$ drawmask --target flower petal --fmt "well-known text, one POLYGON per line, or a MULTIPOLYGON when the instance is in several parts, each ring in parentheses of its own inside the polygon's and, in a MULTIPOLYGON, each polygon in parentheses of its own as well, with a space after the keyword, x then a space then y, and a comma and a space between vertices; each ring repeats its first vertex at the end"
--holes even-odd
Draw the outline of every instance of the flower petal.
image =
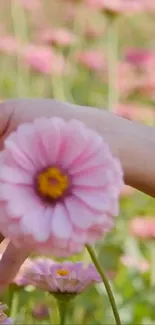
POLYGON ((27 189, 20 187, 22 188, 17 188, 14 193, 14 195, 8 203, 7 208, 8 213, 11 218, 17 218, 22 217, 30 211, 37 209, 42 206, 41 202, 33 192, 31 189, 27 189))
POLYGON ((48 164, 54 164, 57 162, 63 137, 63 130, 65 126, 65 124, 62 119, 56 118, 51 118, 53 119, 46 120, 46 124, 42 123, 41 119, 35 121, 35 125, 37 130, 40 131, 40 136, 42 144, 48 164))
MULTIPOLYGON (((37 242, 42 242, 46 241, 49 237, 50 231, 49 222, 49 210, 48 212, 44 209, 39 208, 38 210, 35 210, 24 215, 25 216, 21 219, 20 226, 22 231, 26 234, 31 234, 37 242)), ((51 214, 52 216, 52 212, 51 210, 51 214)))
POLYGON ((10 183, 19 184, 23 184, 32 185, 33 183, 33 177, 28 172, 21 170, 23 169, 17 168, 13 168, 5 166, 1 166, 0 171, 0 180, 2 181, 6 181, 10 183))
MULTIPOLYGON (((21 149, 18 142, 17 133, 12 133, 5 141, 5 147, 12 156, 12 157, 17 163, 17 165, 19 165, 23 168, 29 171, 34 171, 34 166, 30 158, 31 156, 25 154, 23 150, 25 147, 25 151, 26 151, 27 145, 25 145, 25 142, 23 146, 21 143, 21 149)), ((28 142, 28 138, 27 136, 27 140, 28 142)), ((32 149, 31 152, 32 154, 32 149)))
POLYGON ((90 189, 91 190, 84 189, 80 188, 82 189, 73 189, 73 193, 76 197, 82 201, 88 206, 91 208, 101 212, 103 211, 107 211, 109 209, 110 201, 106 194, 106 192, 98 190, 90 189))
POLYGON ((35 167, 35 168, 40 169, 47 166, 47 162, 45 158, 44 152, 42 147, 40 137, 39 137, 37 132, 33 126, 34 125, 28 124, 30 123, 25 123, 25 124, 18 127, 17 132, 18 141, 20 148, 25 154, 32 162, 35 167), (32 153, 33 151, 33 155, 32 153))
POLYGON ((83 126, 83 123, 76 121, 72 120, 67 126, 66 124, 66 132, 64 140, 64 146, 63 151, 61 157, 62 162, 63 160, 63 168, 68 168, 70 164, 72 164, 75 159, 81 154, 86 146, 87 134, 83 126))
POLYGON ((90 169, 102 167, 106 166, 106 165, 111 157, 109 154, 109 150, 108 146, 105 145, 102 150, 102 148, 100 148, 96 153, 96 151, 92 154, 85 157, 85 159, 84 159, 79 162, 79 160, 76 164, 76 162, 72 165, 70 169, 70 173, 71 175, 78 174, 78 173, 86 171, 90 169))
POLYGON ((75 197, 67 197, 65 200, 65 204, 70 218, 74 225, 75 225, 79 228, 83 229, 88 228, 94 223, 95 218, 92 211, 83 203, 75 197))
POLYGON ((55 207, 52 220, 51 223, 51 228, 54 235, 55 236, 60 238, 67 239, 70 237, 72 230, 71 222, 70 221, 66 210, 63 204, 57 204, 55 207))

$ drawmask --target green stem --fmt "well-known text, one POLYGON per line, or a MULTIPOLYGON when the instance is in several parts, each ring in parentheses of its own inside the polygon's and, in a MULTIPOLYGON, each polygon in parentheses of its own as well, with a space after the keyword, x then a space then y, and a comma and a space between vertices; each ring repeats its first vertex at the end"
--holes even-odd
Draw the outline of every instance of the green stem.
POLYGON ((112 290, 104 272, 101 267, 98 261, 95 253, 93 249, 90 245, 87 244, 86 247, 91 258, 99 273, 102 279, 108 295, 109 299, 113 312, 116 323, 116 325, 121 325, 121 322, 117 308, 114 296, 112 290))
POLYGON ((19 292, 15 291, 14 290, 13 301, 12 299, 12 304, 10 312, 10 317, 15 320, 17 315, 19 302, 19 292))
POLYGON ((118 57, 117 59, 118 53, 118 39, 117 22, 117 18, 115 17, 111 17, 110 19, 109 17, 108 36, 107 52, 108 60, 108 107, 110 111, 114 110, 118 104, 119 99, 118 88, 118 83, 117 78, 118 72, 117 74, 118 57))
MULTIPOLYGON (((11 11, 11 15, 13 26, 14 36, 15 34, 16 39, 22 42, 24 41, 24 43, 29 41, 28 32, 28 24, 26 15, 25 11, 20 3, 16 3, 13 1, 11 1, 10 9, 11 11)), ((30 77, 29 73, 30 71, 28 67, 23 66, 20 55, 18 52, 16 58, 17 65, 16 86, 17 95, 19 98, 22 97, 27 96, 29 95, 29 91, 30 77)))
POLYGON ((59 310, 60 321, 60 325, 65 325, 66 320, 67 308, 67 303, 63 301, 64 302, 60 301, 57 301, 59 310))
POLYGON ((154 242, 150 242, 149 245, 150 252, 151 266, 151 284, 152 288, 155 288, 155 244, 154 242))

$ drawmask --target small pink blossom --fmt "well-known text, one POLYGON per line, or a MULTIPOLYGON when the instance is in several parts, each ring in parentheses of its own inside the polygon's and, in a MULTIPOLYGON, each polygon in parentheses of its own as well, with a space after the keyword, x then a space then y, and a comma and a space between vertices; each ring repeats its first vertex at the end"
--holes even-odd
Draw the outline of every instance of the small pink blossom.
POLYGON ((88 69, 89 69, 96 72, 102 72, 105 67, 105 58, 101 51, 94 50, 90 50, 88 51, 82 52, 77 54, 77 58, 76 58, 78 63, 79 63, 88 69))
POLYGON ((137 85, 137 76, 135 67, 130 63, 122 61, 118 63, 117 71, 117 75, 118 89, 121 97, 125 98, 131 94, 136 89, 137 85))
POLYGON ((131 221, 130 228, 131 234, 142 239, 148 239, 155 238, 155 218, 153 217, 136 217, 131 221))
POLYGON ((141 12, 143 9, 142 1, 140 0, 85 0, 87 4, 88 5, 94 9, 103 9, 103 10, 115 13, 128 13, 141 12))
POLYGON ((63 73, 65 65, 63 56, 59 54, 55 54, 50 47, 45 46, 33 45, 28 45, 24 50, 22 54, 22 57, 25 63, 30 66, 33 70, 46 74, 52 74, 50 73, 58 74, 58 75, 63 73))
POLYGON ((148 262, 144 259, 138 259, 135 257, 127 255, 123 255, 121 258, 121 263, 125 266, 129 268, 131 268, 135 269, 141 273, 144 273, 148 271, 150 267, 148 262))
POLYGON ((116 109, 116 113, 121 116, 128 119, 137 121, 142 122, 150 123, 154 121, 155 121, 155 113, 153 109, 152 108, 139 106, 135 104, 134 105, 128 104, 120 104, 116 109))
POLYGON ((40 320, 42 320, 49 317, 50 316, 50 312, 48 307, 47 305, 43 303, 38 303, 40 304, 36 304, 33 308, 32 311, 32 315, 35 319, 40 320))
POLYGON ((26 271, 24 275, 25 281, 28 285, 32 285, 45 291, 52 293, 58 293, 56 292, 65 293, 71 293, 75 294, 80 293, 87 289, 91 285, 100 282, 102 282, 101 278, 94 265, 90 263, 87 267, 81 262, 73 263, 68 261, 63 263, 57 263, 49 259, 37 258, 39 259, 35 259, 31 267, 26 271))
POLYGON ((119 209, 119 196, 123 185, 122 172, 119 161, 112 156, 108 146, 100 136, 93 131, 88 129, 83 123, 76 120, 71 120, 67 122, 59 118, 41 118, 31 123, 27 123, 18 127, 17 131, 13 133, 6 139, 4 149, 1 153, 0 168, 0 204, 1 208, 0 223, 1 232, 12 240, 17 246, 25 245, 38 251, 51 253, 62 256, 66 256, 81 251, 85 243, 92 243, 97 239, 110 230, 113 225, 113 216, 118 215, 119 209))
POLYGON ((125 55, 125 58, 128 62, 137 66, 143 65, 147 63, 148 61, 152 60, 153 57, 154 59, 154 53, 150 53, 150 51, 146 49, 142 50, 143 49, 131 49, 127 51, 125 55))
POLYGON ((19 41, 20 40, 18 40, 14 37, 10 35, 4 35, 2 36, 1 34, 0 39, 0 53, 8 54, 9 55, 16 54, 20 51, 21 47, 21 45, 19 41))
POLYGON ((86 26, 86 29, 84 34, 85 34, 86 39, 91 40, 98 38, 102 36, 103 38, 104 33, 104 29, 102 27, 90 26, 86 26))
POLYGON ((22 5, 25 9, 31 10, 38 9, 38 8, 40 5, 40 1, 38 0, 13 0, 14 2, 18 4, 18 3, 22 5))
POLYGON ((69 30, 61 28, 57 29, 51 29, 53 28, 42 31, 40 35, 39 34, 40 41, 41 41, 48 44, 54 44, 62 46, 68 46, 73 44, 77 42, 77 37, 74 33, 69 30))

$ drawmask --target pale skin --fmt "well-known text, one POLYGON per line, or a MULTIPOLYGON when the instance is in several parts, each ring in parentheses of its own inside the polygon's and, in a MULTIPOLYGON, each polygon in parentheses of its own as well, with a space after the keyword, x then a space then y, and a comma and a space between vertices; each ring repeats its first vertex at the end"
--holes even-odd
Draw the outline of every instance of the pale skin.
MULTIPOLYGON (((43 116, 49 117, 56 116, 63 118, 66 120, 73 119, 77 119, 83 122, 89 127, 98 132, 106 141, 109 145, 114 155, 120 159, 123 168, 125 183, 155 198, 155 128, 146 126, 117 116, 104 110, 100 110, 96 108, 92 108, 79 106, 46 99, 20 99, 18 100, 10 100, 0 104, 0 150, 3 150, 4 141, 10 132, 16 130, 17 126, 23 123, 32 121, 36 118, 43 116)), ((8 284, 14 277, 22 264, 29 254, 27 250, 17 248, 10 242, 4 253, 0 263, 0 292, 1 294, 8 284)), ((0 241, 2 242, 4 238, 1 236, 0 241)))

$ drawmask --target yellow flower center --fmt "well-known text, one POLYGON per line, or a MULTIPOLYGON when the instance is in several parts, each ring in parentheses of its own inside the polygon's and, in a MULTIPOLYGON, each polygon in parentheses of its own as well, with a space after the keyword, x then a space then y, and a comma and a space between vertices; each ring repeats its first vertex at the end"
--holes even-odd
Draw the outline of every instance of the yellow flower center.
POLYGON ((69 275, 69 271, 65 269, 59 269, 58 271, 57 269, 57 274, 60 276, 65 276, 69 275))
POLYGON ((63 174, 59 168, 51 167, 41 172, 40 173, 37 177, 37 184, 38 190, 41 195, 41 196, 46 197, 53 199, 57 199, 61 197, 68 188, 69 186, 69 181, 68 176, 63 174))

